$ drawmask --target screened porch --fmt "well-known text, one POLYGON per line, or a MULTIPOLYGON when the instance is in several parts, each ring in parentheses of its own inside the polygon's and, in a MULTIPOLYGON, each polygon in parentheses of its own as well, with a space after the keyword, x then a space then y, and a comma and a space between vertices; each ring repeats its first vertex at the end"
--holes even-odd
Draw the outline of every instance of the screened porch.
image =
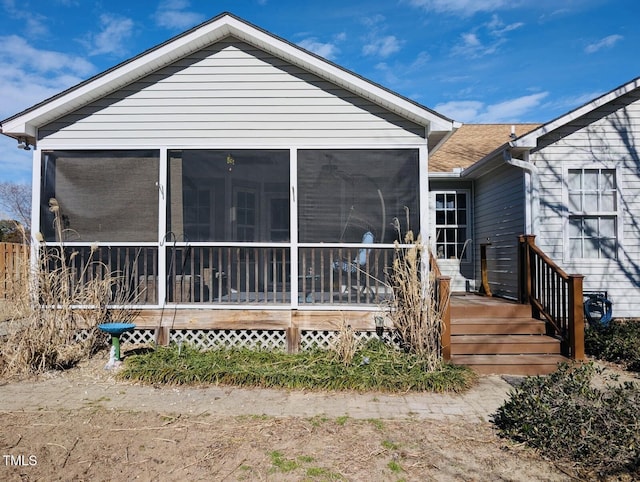
POLYGON ((117 275, 129 294, 129 302, 140 306, 231 307, 271 306, 281 308, 377 305, 390 296, 389 274, 396 249, 395 245, 409 228, 418 233, 422 216, 420 209, 420 149, 287 149, 84 151, 43 151, 40 226, 48 250, 63 249, 78 284, 108 272, 117 275))

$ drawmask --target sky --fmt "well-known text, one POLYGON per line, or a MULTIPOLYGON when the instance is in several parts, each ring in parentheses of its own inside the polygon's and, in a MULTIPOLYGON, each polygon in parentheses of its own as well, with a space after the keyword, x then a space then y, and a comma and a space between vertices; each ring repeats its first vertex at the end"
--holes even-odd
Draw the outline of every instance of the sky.
MULTIPOLYGON (((455 120, 464 123, 494 123, 547 122, 607 92, 640 76, 640 31, 637 27, 640 3, 635 0, 217 0, 0 0, 0 119, 4 119, 226 11, 455 120)), ((17 148, 15 140, 0 135, 0 182, 31 183, 32 153, 17 148)))

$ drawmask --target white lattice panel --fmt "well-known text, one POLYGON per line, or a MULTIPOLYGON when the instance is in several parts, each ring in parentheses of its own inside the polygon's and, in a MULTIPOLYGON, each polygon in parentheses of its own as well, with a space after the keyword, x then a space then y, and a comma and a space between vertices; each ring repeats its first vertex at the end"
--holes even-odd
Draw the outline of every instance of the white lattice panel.
POLYGON ((91 334, 91 330, 86 329, 82 329, 75 332, 74 339, 75 342, 83 342, 87 340, 90 336, 91 334))
POLYGON ((284 350, 286 347, 286 335, 284 331, 262 330, 173 330, 170 334, 170 342, 175 343, 186 343, 201 348, 247 348, 273 350, 284 350))
POLYGON ((339 332, 337 331, 306 331, 302 330, 300 336, 300 345, 301 350, 320 349, 329 349, 337 340, 339 332))
MULTIPOLYGON (((340 331, 301 331, 301 350, 318 349, 331 349, 337 341, 339 336, 340 331)), ((376 333, 372 331, 360 331, 354 332, 354 336, 358 342, 363 344, 372 339, 379 339, 376 333)), ((387 344, 391 343, 393 346, 398 347, 397 339, 391 335, 389 331, 385 331, 383 338, 387 344)))
POLYGON ((155 330, 151 329, 142 329, 138 330, 135 330, 128 332, 123 333, 120 338, 122 344, 138 345, 139 344, 153 344, 155 341, 155 330))

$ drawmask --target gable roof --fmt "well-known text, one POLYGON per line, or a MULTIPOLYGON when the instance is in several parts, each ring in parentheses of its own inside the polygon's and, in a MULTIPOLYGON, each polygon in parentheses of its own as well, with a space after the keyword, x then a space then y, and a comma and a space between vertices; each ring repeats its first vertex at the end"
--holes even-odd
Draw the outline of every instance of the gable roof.
POLYGON ((17 114, 2 121, 2 133, 11 137, 28 137, 34 141, 39 127, 113 92, 188 55, 229 36, 233 36, 273 55, 287 61, 405 118, 425 127, 431 145, 435 145, 458 125, 452 120, 411 100, 366 79, 300 47, 255 26, 229 13, 224 13, 143 53, 58 94, 17 114))
POLYGON ((466 169, 507 143, 512 139, 511 134, 513 128, 517 137, 538 128, 541 124, 465 124, 458 128, 439 148, 429 159, 429 172, 450 172, 458 168, 466 169))
POLYGON ((510 146, 514 148, 535 148, 540 137, 550 132, 566 125, 572 121, 587 114, 604 105, 634 90, 640 88, 640 76, 631 81, 618 87, 603 95, 551 121, 543 125, 529 133, 510 142, 510 146))

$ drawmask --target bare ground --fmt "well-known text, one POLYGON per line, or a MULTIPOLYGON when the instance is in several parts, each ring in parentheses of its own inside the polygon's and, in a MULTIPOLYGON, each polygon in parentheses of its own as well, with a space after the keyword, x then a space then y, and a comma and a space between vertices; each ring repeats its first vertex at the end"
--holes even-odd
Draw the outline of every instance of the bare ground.
MULTIPOLYGON (((145 411, 123 411, 105 407, 106 401, 94 401, 77 410, 0 410, 0 480, 16 481, 55 480, 147 480, 170 481, 176 480, 281 481, 307 480, 392 481, 573 481, 571 468, 558 466, 544 460, 531 450, 498 438, 490 423, 479 421, 452 421, 405 419, 388 420, 322 416, 312 417, 223 416, 207 413, 198 415, 182 413, 175 406, 170 409, 149 399, 145 411)), ((93 376, 100 378, 111 376, 103 370, 105 356, 98 356, 78 369, 46 375, 81 380, 93 376)), ((7 383, 0 390, 11 390, 12 383, 7 383)), ((44 383, 36 380, 28 383, 44 383)))

